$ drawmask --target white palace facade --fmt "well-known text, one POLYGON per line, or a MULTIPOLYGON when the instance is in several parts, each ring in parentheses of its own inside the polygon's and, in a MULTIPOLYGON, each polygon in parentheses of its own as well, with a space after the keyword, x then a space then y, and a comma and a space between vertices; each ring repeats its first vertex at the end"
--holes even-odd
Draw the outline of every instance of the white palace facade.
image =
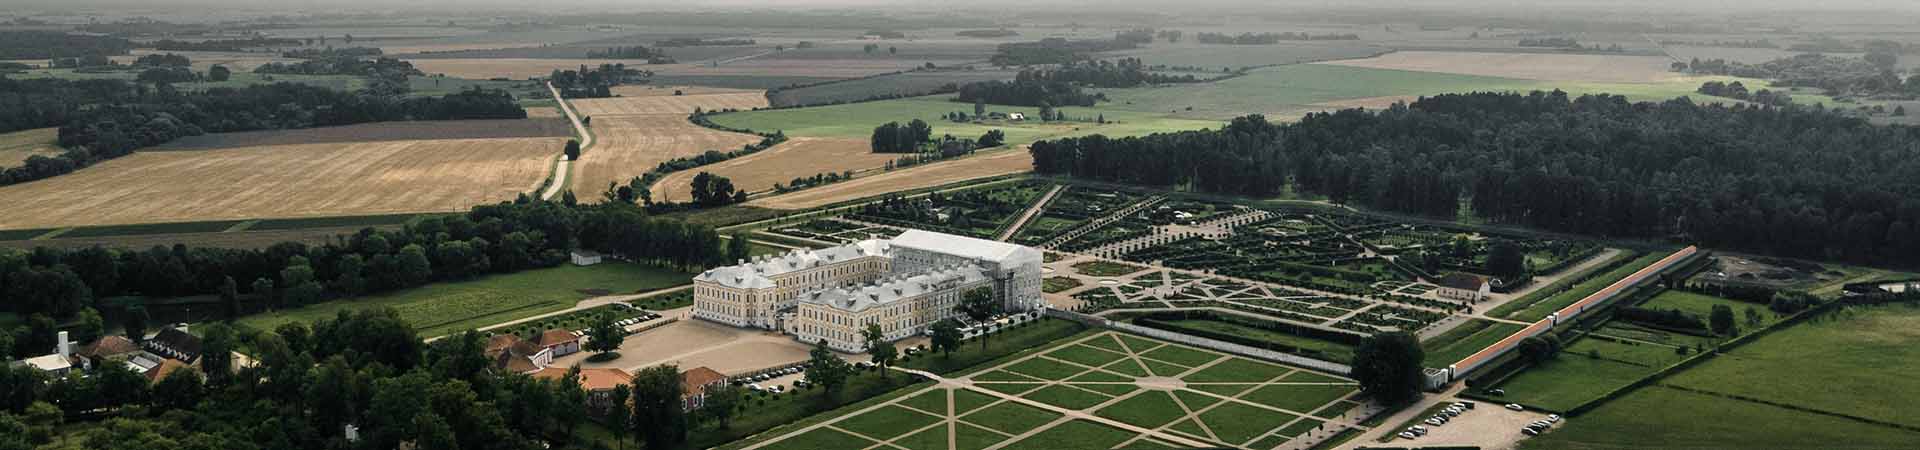
POLYGON ((960 299, 968 291, 987 288, 1009 313, 1041 308, 1041 252, 1025 246, 911 229, 892 239, 874 239, 818 250, 796 250, 778 255, 769 255, 707 271, 694 278, 693 317, 734 326, 784 331, 809 344, 825 340, 831 349, 849 352, 864 352, 867 346, 861 334, 870 323, 879 325, 890 342, 922 333, 933 323, 955 316, 960 299))

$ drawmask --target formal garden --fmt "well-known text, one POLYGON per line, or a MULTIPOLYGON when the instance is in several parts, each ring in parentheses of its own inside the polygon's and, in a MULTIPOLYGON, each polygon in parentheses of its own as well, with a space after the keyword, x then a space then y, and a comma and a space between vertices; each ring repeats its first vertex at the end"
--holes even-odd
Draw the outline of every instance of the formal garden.
POLYGON ((848 219, 885 225, 918 229, 979 238, 992 238, 1014 222, 1052 187, 1051 183, 1035 180, 1028 180, 1020 182, 952 192, 935 192, 919 198, 891 197, 867 204, 846 215, 848 219))

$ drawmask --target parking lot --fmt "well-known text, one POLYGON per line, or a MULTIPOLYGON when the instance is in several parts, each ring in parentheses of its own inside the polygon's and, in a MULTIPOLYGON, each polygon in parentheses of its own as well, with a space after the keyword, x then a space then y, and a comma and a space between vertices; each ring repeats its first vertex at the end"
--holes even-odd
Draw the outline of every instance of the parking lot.
MULTIPOLYGON (((1504 450, 1516 448, 1519 442, 1530 437, 1523 434, 1521 430, 1529 423, 1547 418, 1547 413, 1528 411, 1512 411, 1495 404, 1476 401, 1478 407, 1466 411, 1442 426, 1423 425, 1428 429, 1428 434, 1412 440, 1401 438, 1394 440, 1391 445, 1428 447, 1443 446, 1470 446, 1490 450, 1504 450)), ((1563 419, 1553 427, 1563 426, 1567 421, 1563 419)), ((1397 433, 1405 430, 1393 430, 1397 433)))

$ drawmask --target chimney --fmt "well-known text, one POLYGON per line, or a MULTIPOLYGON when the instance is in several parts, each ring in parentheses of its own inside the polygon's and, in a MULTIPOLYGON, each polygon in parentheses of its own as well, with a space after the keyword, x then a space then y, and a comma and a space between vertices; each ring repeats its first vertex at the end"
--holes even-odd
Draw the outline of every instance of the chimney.
POLYGON ((66 357, 71 355, 68 331, 59 331, 57 334, 57 352, 61 357, 66 357))

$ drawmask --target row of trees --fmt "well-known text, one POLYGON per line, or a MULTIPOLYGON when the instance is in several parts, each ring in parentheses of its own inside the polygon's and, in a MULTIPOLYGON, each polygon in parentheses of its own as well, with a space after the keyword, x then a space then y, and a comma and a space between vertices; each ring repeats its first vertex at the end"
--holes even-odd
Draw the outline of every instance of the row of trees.
POLYGON ((525 118, 525 111, 507 92, 474 90, 437 97, 400 98, 364 92, 342 92, 321 87, 288 83, 182 92, 163 86, 151 90, 147 85, 116 80, 71 81, 52 79, 18 80, 0 79, 0 120, 9 131, 59 125, 59 145, 69 150, 56 157, 32 156, 22 165, 0 172, 0 185, 26 182, 64 174, 101 161, 124 156, 138 149, 204 133, 303 128, 398 120, 503 119, 525 118))
POLYGON ((1080 87, 1068 81, 1043 78, 1040 71, 1020 71, 1012 81, 992 80, 968 83, 958 87, 956 102, 1022 106, 1093 106, 1098 102, 1107 100, 1104 94, 1084 92, 1080 87))
POLYGON ((1342 34, 1335 33, 1323 34, 1312 34, 1304 32, 1262 33, 1244 33, 1237 35, 1233 35, 1221 33, 1201 32, 1196 35, 1196 40, 1201 43, 1210 44, 1239 45, 1267 45, 1276 44, 1281 41, 1316 41, 1339 40, 1359 40, 1359 35, 1350 33, 1342 34))
POLYGON ((1731 98, 1759 103, 1764 105, 1785 106, 1792 104, 1793 100, 1790 94, 1783 92, 1777 93, 1764 88, 1752 92, 1740 81, 1725 82, 1719 81, 1704 82, 1696 92, 1711 96, 1731 98))
POLYGON ((637 45, 635 46, 619 46, 602 49, 588 49, 587 59, 639 59, 646 60, 650 64, 670 64, 676 61, 662 50, 637 45))
POLYGON ((1648 238, 1676 237, 1705 245, 1810 258, 1910 265, 1920 263, 1920 133, 1920 128, 1877 126, 1817 108, 1697 105, 1683 98, 1660 103, 1630 103, 1624 97, 1604 95, 1570 98, 1562 92, 1448 94, 1378 111, 1351 110, 1309 114, 1294 124, 1274 124, 1259 116, 1241 117, 1218 131, 1194 131, 1118 139, 1096 136, 1037 142, 1031 147, 1037 172, 1149 185, 1186 186, 1197 191, 1267 197, 1287 190, 1326 196, 1333 202, 1453 219, 1464 200, 1473 216, 1498 222, 1583 234, 1648 238))
POLYGON ((1102 60, 1064 64, 1055 69, 1023 71, 1016 76, 1016 80, 1027 78, 1043 82, 1060 81, 1101 88, 1127 88, 1153 84, 1192 83, 1200 81, 1192 75, 1168 75, 1149 72, 1146 65, 1138 58, 1121 58, 1115 61, 1102 60))
POLYGON ((611 87, 630 83, 643 82, 652 76, 652 72, 629 68, 623 63, 611 63, 593 67, 582 64, 577 70, 554 70, 548 79, 566 98, 601 98, 612 97, 611 87))
POLYGON ((0 251, 0 293, 6 293, 0 310, 22 315, 40 314, 64 319, 94 305, 94 299, 123 296, 162 298, 199 295, 221 295, 229 316, 263 308, 292 306, 333 298, 345 298, 412 287, 435 281, 466 279, 487 274, 508 273, 565 263, 568 251, 581 248, 618 255, 638 263, 689 271, 722 261, 719 238, 710 228, 650 218, 632 205, 569 206, 557 203, 529 201, 478 206, 466 214, 421 218, 399 230, 381 231, 367 229, 319 246, 289 241, 257 250, 176 246, 133 251, 99 248, 72 250, 37 248, 32 251, 0 251), (237 304, 245 300, 265 301, 264 305, 237 304))
POLYGON ((1063 38, 1045 38, 1038 41, 1001 44, 996 47, 996 54, 990 58, 990 62, 997 66, 1020 66, 1046 64, 1062 64, 1087 59, 1087 54, 1138 48, 1138 43, 1132 41, 1112 40, 1070 40, 1063 38))

